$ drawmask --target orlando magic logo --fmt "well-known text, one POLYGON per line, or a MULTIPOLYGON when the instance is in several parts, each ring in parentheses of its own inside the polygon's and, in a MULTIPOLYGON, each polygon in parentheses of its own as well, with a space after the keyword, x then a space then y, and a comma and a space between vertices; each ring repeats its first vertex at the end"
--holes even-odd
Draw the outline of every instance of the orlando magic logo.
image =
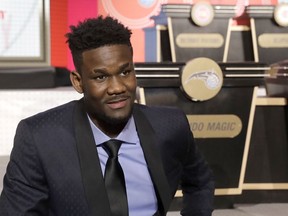
POLYGON ((188 62, 183 69, 181 76, 181 81, 182 85, 181 88, 191 100, 198 101, 208 100, 216 96, 221 89, 223 81, 223 75, 221 69, 217 63, 212 60, 208 58, 197 58, 188 62))
POLYGON ((196 79, 203 81, 205 85, 207 88, 212 90, 218 88, 220 84, 221 84, 220 79, 218 75, 213 68, 207 71, 202 71, 196 72, 190 75, 185 82, 185 84, 186 84, 191 81, 191 80, 196 79))

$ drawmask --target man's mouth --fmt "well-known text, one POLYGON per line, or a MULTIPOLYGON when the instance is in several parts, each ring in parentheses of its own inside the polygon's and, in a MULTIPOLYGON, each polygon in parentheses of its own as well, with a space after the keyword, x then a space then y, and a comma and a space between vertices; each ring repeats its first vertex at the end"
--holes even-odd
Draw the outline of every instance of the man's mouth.
POLYGON ((109 108, 114 109, 120 109, 126 106, 128 102, 128 97, 123 98, 125 97, 109 101, 107 104, 109 108))

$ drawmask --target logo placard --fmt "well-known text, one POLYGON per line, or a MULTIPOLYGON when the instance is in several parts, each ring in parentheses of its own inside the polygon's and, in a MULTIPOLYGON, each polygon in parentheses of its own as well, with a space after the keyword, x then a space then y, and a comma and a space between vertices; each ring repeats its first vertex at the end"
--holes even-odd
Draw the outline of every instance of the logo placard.
POLYGON ((241 119, 237 116, 233 114, 221 114, 223 115, 215 114, 213 114, 208 115, 187 115, 191 130, 192 131, 195 138, 233 138, 237 136, 241 133, 242 129, 242 123, 241 119))
POLYGON ((199 2, 193 5, 191 12, 191 17, 194 23, 199 26, 206 26, 210 24, 213 20, 214 16, 214 10, 210 3, 205 1, 201 1, 203 2, 199 2))
POLYGON ((180 33, 176 38, 176 43, 178 47, 185 48, 218 48, 222 47, 224 43, 224 39, 222 35, 218 33, 180 33))
POLYGON ((281 3, 277 5, 274 10, 274 18, 277 24, 281 26, 286 27, 288 26, 288 4, 286 3, 281 3))
POLYGON ((201 57, 203 58, 199 58, 193 59, 187 63, 183 69, 181 76, 181 88, 191 100, 196 101, 203 101, 208 100, 216 96, 221 89, 223 82, 223 76, 222 71, 218 64, 214 61, 208 58, 201 57))

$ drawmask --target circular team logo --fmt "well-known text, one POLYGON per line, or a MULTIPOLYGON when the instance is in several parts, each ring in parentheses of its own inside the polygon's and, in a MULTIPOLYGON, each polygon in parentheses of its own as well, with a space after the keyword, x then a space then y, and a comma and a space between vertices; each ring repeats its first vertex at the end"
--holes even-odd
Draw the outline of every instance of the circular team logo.
POLYGON ((275 7, 274 12, 274 18, 277 24, 284 27, 288 26, 288 4, 286 3, 283 3, 279 4, 275 7))
POLYGON ((151 17, 159 13, 159 8, 161 8, 161 3, 168 1, 166 0, 159 1, 155 0, 137 0, 129 1, 129 7, 127 7, 127 2, 116 0, 101 0, 103 7, 107 14, 109 14, 120 20, 124 25, 128 26, 133 29, 141 29, 148 26, 152 25, 154 22, 151 18, 151 17), (133 10, 129 10, 129 8, 133 8, 133 10))
POLYGON ((210 24, 213 20, 214 16, 214 10, 210 3, 205 1, 201 2, 199 2, 193 5, 192 8, 191 13, 191 17, 194 23, 199 26, 206 26, 210 24))
POLYGON ((214 61, 208 58, 195 58, 188 62, 184 67, 182 71, 181 78, 181 88, 191 100, 196 101, 203 101, 208 100, 216 96, 221 89, 223 82, 223 76, 222 71, 218 64, 214 61))

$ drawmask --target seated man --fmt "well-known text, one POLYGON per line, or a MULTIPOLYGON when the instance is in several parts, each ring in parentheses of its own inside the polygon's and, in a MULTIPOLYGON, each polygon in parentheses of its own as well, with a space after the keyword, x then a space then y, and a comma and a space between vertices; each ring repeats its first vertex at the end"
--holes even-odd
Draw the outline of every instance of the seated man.
POLYGON ((35 115, 21 121, 16 132, 14 146, 4 179, 4 186, 0 199, 0 216, 34 215, 77 215, 81 216, 90 215, 100 216, 117 215, 147 216, 152 215, 166 215, 179 185, 183 192, 183 208, 180 214, 190 216, 211 216, 213 208, 214 184, 211 171, 197 148, 185 114, 180 109, 163 107, 150 107, 134 103, 137 85, 133 62, 133 51, 130 40, 131 31, 112 17, 100 17, 88 19, 71 28, 71 32, 67 34, 67 41, 71 50, 76 71, 71 72, 71 81, 76 91, 84 96, 78 101, 74 101, 35 115))

